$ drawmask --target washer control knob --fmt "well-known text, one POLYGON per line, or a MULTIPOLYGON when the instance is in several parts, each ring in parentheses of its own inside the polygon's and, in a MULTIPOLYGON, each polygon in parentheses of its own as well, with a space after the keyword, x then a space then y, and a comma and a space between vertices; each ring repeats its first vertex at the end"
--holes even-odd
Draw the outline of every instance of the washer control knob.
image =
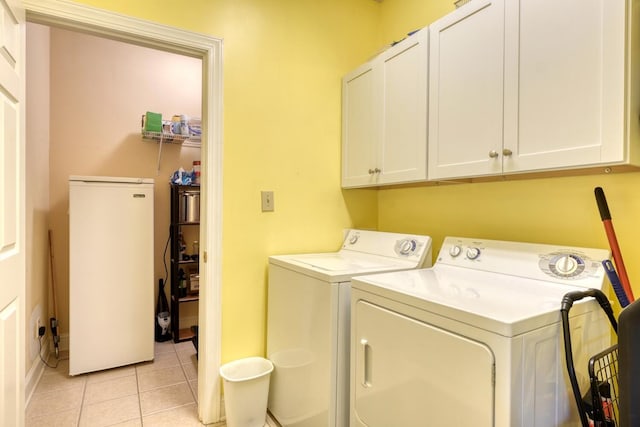
POLYGON ((359 235, 357 234, 352 234, 349 238, 348 240, 349 244, 354 244, 358 241, 359 237, 359 235))
POLYGON ((480 255, 480 249, 479 249, 476 247, 469 247, 466 252, 466 255, 468 259, 473 260, 477 259, 480 255))
POLYGON ((416 249, 417 245, 416 241, 412 239, 406 239, 400 242, 399 250, 400 254, 405 255, 407 255, 411 253, 416 249))
POLYGON ((453 245, 449 250, 449 252, 450 256, 454 257, 454 258, 459 256, 461 254, 462 250, 460 246, 458 245, 453 245))

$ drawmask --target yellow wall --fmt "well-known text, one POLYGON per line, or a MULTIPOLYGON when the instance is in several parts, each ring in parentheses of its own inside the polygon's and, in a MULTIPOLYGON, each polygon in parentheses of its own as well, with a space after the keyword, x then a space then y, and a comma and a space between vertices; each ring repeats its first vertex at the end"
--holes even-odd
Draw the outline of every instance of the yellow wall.
POLYGON ((453 0, 437 0, 433 1, 415 0, 383 0, 381 4, 381 27, 379 33, 379 40, 383 44, 401 40, 410 32, 422 28, 453 10, 454 10, 453 0))
POLYGON ((640 184, 640 172, 607 175, 537 179, 483 183, 447 184, 429 187, 381 190, 379 194, 379 229, 387 231, 403 231, 428 234, 434 238, 434 260, 445 236, 475 237, 489 239, 508 240, 602 248, 609 247, 594 196, 594 187, 603 187, 612 214, 614 227, 631 282, 636 284, 635 294, 640 296, 640 244, 640 228, 637 223, 640 213, 640 199, 635 190, 640 184))
POLYGON ((337 249, 343 227, 356 227, 429 234, 434 237, 436 254, 445 235, 461 235, 602 247, 608 247, 593 198, 593 186, 603 185, 610 203, 619 239, 632 279, 640 277, 634 262, 638 257, 637 234, 632 223, 640 209, 631 192, 640 177, 637 173, 505 182, 450 185, 416 188, 372 190, 340 190, 340 77, 387 44, 453 10, 452 1, 386 0, 380 3, 372 0, 195 0, 188 2, 160 2, 153 0, 83 0, 78 2, 224 39, 224 101, 223 288, 223 361, 264 352, 267 257, 272 254, 337 249), (275 190, 275 213, 260 213, 260 190, 275 190))
POLYGON ((341 76, 365 60, 375 50, 380 4, 370 0, 271 0, 206 0, 183 2, 85 0, 81 3, 224 39, 223 270, 223 335, 222 340, 223 362, 240 357, 264 354, 266 322, 266 277, 268 256, 274 254, 338 249, 343 229, 351 226, 375 228, 377 221, 376 190, 343 192, 340 187, 341 76), (260 190, 273 190, 275 194, 275 213, 260 212, 260 190))

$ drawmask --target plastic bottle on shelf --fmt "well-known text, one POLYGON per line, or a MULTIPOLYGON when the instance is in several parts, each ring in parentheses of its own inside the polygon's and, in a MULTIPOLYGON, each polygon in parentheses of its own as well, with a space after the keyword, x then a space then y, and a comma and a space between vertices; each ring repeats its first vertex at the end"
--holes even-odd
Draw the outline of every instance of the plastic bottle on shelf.
POLYGON ((179 269, 178 278, 178 284, 179 298, 183 298, 186 297, 187 293, 186 279, 186 275, 183 269, 181 269, 183 268, 179 269))
POLYGON ((182 231, 178 231, 178 238, 179 258, 181 260, 185 260, 186 252, 186 248, 187 246, 182 231))
POLYGON ((200 184, 201 166, 201 162, 199 161, 193 161, 193 168, 194 176, 193 183, 196 184, 200 184))
POLYGON ((189 134, 188 119, 186 115, 180 115, 180 132, 182 136, 189 136, 189 134))

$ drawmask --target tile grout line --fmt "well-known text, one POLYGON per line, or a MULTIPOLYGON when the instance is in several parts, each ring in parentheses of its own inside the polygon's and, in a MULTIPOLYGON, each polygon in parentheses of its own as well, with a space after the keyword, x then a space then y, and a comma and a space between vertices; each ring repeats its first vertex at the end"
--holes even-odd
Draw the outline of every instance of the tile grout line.
MULTIPOLYGON (((187 388, 188 388, 195 403, 197 408, 198 404, 198 400, 196 395, 195 395, 191 386, 190 381, 186 372, 184 365, 176 348, 176 346, 174 342, 173 347, 177 358, 184 377, 186 382, 187 388)), ((191 363, 191 360, 189 360, 189 363, 191 363)))
POLYGON ((84 405, 84 399, 86 394, 86 390, 88 381, 88 375, 84 374, 83 373, 84 378, 83 385, 83 390, 82 395, 80 401, 80 409, 78 413, 77 423, 77 427, 80 427, 80 422, 82 418, 83 411, 84 405))
MULTIPOLYGON (((179 405, 173 408, 166 408, 156 411, 152 413, 148 414, 149 416, 172 410, 183 406, 187 406, 195 403, 197 406, 197 401, 190 386, 189 381, 178 351, 175 343, 172 343, 172 350, 176 357, 185 381, 184 382, 189 390, 195 402, 179 405)), ((180 383, 164 385, 153 389, 154 390, 171 387, 178 384, 182 383, 181 381, 180 383)), ((138 394, 140 405, 140 412, 141 410, 141 402, 140 400, 142 392, 138 389, 139 390, 138 394)), ((144 427, 144 418, 141 412, 141 423, 142 427, 144 427)), ((136 371, 136 377, 137 375, 137 369, 136 371)), ((164 352, 167 353, 172 353, 170 352, 164 352)), ((170 367, 166 368, 169 369, 170 367)))
MULTIPOLYGON (((198 400, 196 395, 192 387, 185 368, 185 363, 181 359, 175 343, 173 343, 173 347, 181 369, 188 388, 194 401, 188 404, 182 405, 180 406, 186 406, 195 403, 196 407, 196 418, 197 416, 198 400)), ((192 363, 190 359, 188 363, 192 363)))
MULTIPOLYGON (((184 366, 185 364, 180 359, 180 357, 176 350, 176 354, 178 358, 178 360, 186 382, 189 389, 196 405, 198 404, 198 401, 197 396, 194 392, 184 366)), ((191 363, 191 360, 189 360, 189 363, 191 363)), ((175 350, 175 346, 174 344, 174 348, 175 350)))
MULTIPOLYGON (((140 423, 142 427, 144 427, 144 421, 142 413, 141 403, 141 399, 140 384, 138 374, 138 368, 137 370, 138 365, 136 365, 135 370, 136 382, 136 386, 138 401, 138 406, 140 418, 140 423)), ((154 354, 154 360, 155 358, 155 352, 154 354)))
MULTIPOLYGON (((190 346, 179 346, 174 343, 170 347, 166 347, 159 353, 154 354, 154 359, 160 354, 168 353, 174 355, 180 368, 178 371, 182 373, 181 382, 174 384, 166 384, 154 389, 160 389, 178 384, 185 384, 192 399, 190 402, 181 404, 172 408, 166 408, 147 415, 151 415, 175 409, 183 406, 196 405, 196 420, 197 418, 197 389, 192 388, 189 378, 190 373, 192 373, 194 364, 193 357, 187 349, 191 350, 190 346)), ((71 376, 66 372, 46 371, 38 381, 38 385, 48 373, 52 376, 61 373, 65 378, 70 379, 75 377, 80 380, 78 384, 81 388, 78 393, 79 398, 75 403, 74 407, 77 412, 73 418, 72 425, 79 427, 84 424, 82 421, 87 415, 92 413, 89 407, 93 404, 87 401, 91 397, 94 390, 89 388, 89 381, 92 381, 92 387, 96 384, 103 382, 115 381, 128 376, 128 374, 121 377, 109 378, 96 377, 95 382, 92 374, 83 374, 75 376, 71 376)), ((142 364, 135 364, 133 371, 135 375, 135 388, 137 396, 138 409, 137 416, 141 426, 147 425, 149 421, 145 423, 142 410, 142 401, 141 380, 140 375, 146 372, 139 369, 142 364)), ((47 416, 51 416, 50 411, 45 410, 43 415, 47 416)), ((105 401, 116 399, 118 397, 114 397, 105 401)), ((195 367, 197 373, 197 361, 195 367)), ((183 398, 187 398, 186 392, 183 398)), ((134 417, 129 421, 134 421, 134 417)))

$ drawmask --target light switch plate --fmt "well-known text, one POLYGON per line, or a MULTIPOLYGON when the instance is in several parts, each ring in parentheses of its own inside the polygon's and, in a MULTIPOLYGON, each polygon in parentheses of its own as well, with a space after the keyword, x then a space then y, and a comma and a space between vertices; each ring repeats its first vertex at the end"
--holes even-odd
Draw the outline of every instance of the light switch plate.
POLYGON ((262 211, 265 212, 270 212, 274 211, 274 192, 272 191, 262 191, 261 194, 261 201, 262 211))

